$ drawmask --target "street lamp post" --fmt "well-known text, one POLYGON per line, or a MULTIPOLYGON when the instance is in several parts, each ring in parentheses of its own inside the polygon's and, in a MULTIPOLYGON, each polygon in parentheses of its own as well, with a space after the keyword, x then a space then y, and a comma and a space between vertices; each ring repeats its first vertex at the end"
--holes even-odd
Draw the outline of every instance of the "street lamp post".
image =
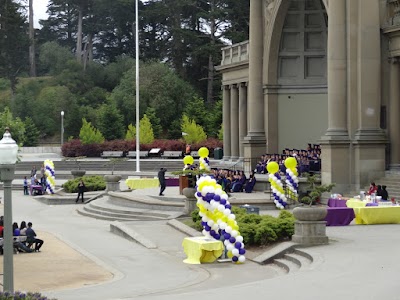
POLYGON ((4 225, 3 234, 4 238, 3 253, 3 291, 14 292, 13 251, 13 233, 12 224, 13 220, 12 213, 12 181, 14 178, 15 166, 16 160, 17 162, 18 147, 16 143, 12 138, 8 128, 7 128, 0 142, 0 179, 4 184, 4 225))
POLYGON ((63 141, 64 129, 64 123, 63 125, 64 117, 64 111, 61 111, 61 146, 63 145, 63 141))

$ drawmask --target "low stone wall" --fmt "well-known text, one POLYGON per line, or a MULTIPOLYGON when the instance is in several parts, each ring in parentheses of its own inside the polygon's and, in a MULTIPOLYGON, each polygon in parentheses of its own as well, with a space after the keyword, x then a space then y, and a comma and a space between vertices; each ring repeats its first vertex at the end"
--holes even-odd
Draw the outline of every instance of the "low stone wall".
POLYGON ((47 146, 44 146, 40 147, 21 147, 20 149, 21 153, 56 153, 61 155, 61 147, 47 146))

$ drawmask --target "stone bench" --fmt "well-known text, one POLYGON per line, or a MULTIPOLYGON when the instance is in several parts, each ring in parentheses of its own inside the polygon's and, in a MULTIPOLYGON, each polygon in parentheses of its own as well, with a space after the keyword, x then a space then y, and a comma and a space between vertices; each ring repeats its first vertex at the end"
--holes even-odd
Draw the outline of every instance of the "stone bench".
POLYGON ((194 158, 200 158, 199 153, 198 155, 198 151, 192 151, 190 152, 190 156, 192 156, 194 158))
MULTIPOLYGON (((139 157, 142 158, 147 158, 148 156, 148 151, 139 151, 139 157)), ((130 151, 127 153, 127 157, 130 158, 136 158, 136 151, 130 151)))
POLYGON ((182 152, 180 151, 164 151, 162 155, 160 156, 163 158, 181 158, 182 156, 182 152))
POLYGON ((102 158, 116 158, 123 157, 124 155, 123 151, 103 151, 101 155, 102 158))

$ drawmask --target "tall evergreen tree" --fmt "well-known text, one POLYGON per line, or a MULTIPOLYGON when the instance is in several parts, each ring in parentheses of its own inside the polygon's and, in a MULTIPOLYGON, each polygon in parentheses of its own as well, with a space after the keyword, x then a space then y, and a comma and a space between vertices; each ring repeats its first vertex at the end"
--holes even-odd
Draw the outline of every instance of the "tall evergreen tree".
POLYGON ((29 42, 27 34, 27 28, 26 19, 23 13, 21 4, 11 0, 0 0, 0 76, 9 79, 12 95, 14 95, 16 91, 17 77, 22 71, 25 71, 28 64, 28 48, 29 42))

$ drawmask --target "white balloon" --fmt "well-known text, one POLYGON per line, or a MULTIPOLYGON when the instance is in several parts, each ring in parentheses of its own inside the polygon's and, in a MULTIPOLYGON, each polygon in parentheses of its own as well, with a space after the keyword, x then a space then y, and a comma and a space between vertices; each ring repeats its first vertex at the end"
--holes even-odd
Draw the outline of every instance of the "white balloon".
POLYGON ((236 248, 235 248, 231 250, 233 255, 236 256, 240 255, 239 254, 239 250, 236 248))
POLYGON ((245 262, 246 259, 244 255, 240 255, 238 259, 238 261, 242 263, 245 262))
POLYGON ((229 216, 231 214, 231 210, 229 209, 224 209, 223 213, 224 213, 225 216, 229 216))
POLYGON ((207 236, 207 232, 204 228, 202 231, 202 234, 205 236, 207 236))
POLYGON ((224 240, 224 245, 227 247, 228 244, 230 244, 229 240, 224 240))
POLYGON ((224 212, 225 208, 224 205, 220 204, 218 206, 218 211, 223 212, 224 212))
POLYGON ((227 224, 225 222, 221 222, 219 225, 220 228, 224 230, 225 228, 226 230, 227 224))
POLYGON ((226 249, 229 251, 233 251, 234 250, 234 246, 233 245, 229 243, 230 244, 226 245, 226 249))
POLYGON ((217 188, 217 190, 216 188, 214 193, 218 195, 222 195, 223 194, 223 190, 221 188, 217 188))
POLYGON ((210 220, 207 221, 207 225, 211 227, 214 225, 214 221, 210 219, 210 220))
POLYGON ((220 225, 222 221, 223 220, 218 219, 217 222, 218 225, 220 225))
POLYGON ((242 244, 243 240, 243 237, 241 236, 237 236, 236 239, 237 242, 241 242, 242 244))
POLYGON ((221 195, 221 199, 223 199, 227 200, 228 199, 228 195, 225 193, 221 195))
POLYGON ((232 232, 232 228, 230 226, 226 226, 225 230, 227 233, 231 233, 232 232))
POLYGON ((233 237, 237 237, 238 235, 238 231, 234 230, 233 230, 231 234, 233 237))
POLYGON ((204 222, 208 222, 209 218, 205 215, 202 217, 202 221, 204 222))
POLYGON ((229 214, 228 219, 232 220, 236 220, 234 219, 236 218, 234 214, 229 214))
POLYGON ((214 206, 216 202, 215 200, 211 200, 209 204, 212 206, 214 206))

